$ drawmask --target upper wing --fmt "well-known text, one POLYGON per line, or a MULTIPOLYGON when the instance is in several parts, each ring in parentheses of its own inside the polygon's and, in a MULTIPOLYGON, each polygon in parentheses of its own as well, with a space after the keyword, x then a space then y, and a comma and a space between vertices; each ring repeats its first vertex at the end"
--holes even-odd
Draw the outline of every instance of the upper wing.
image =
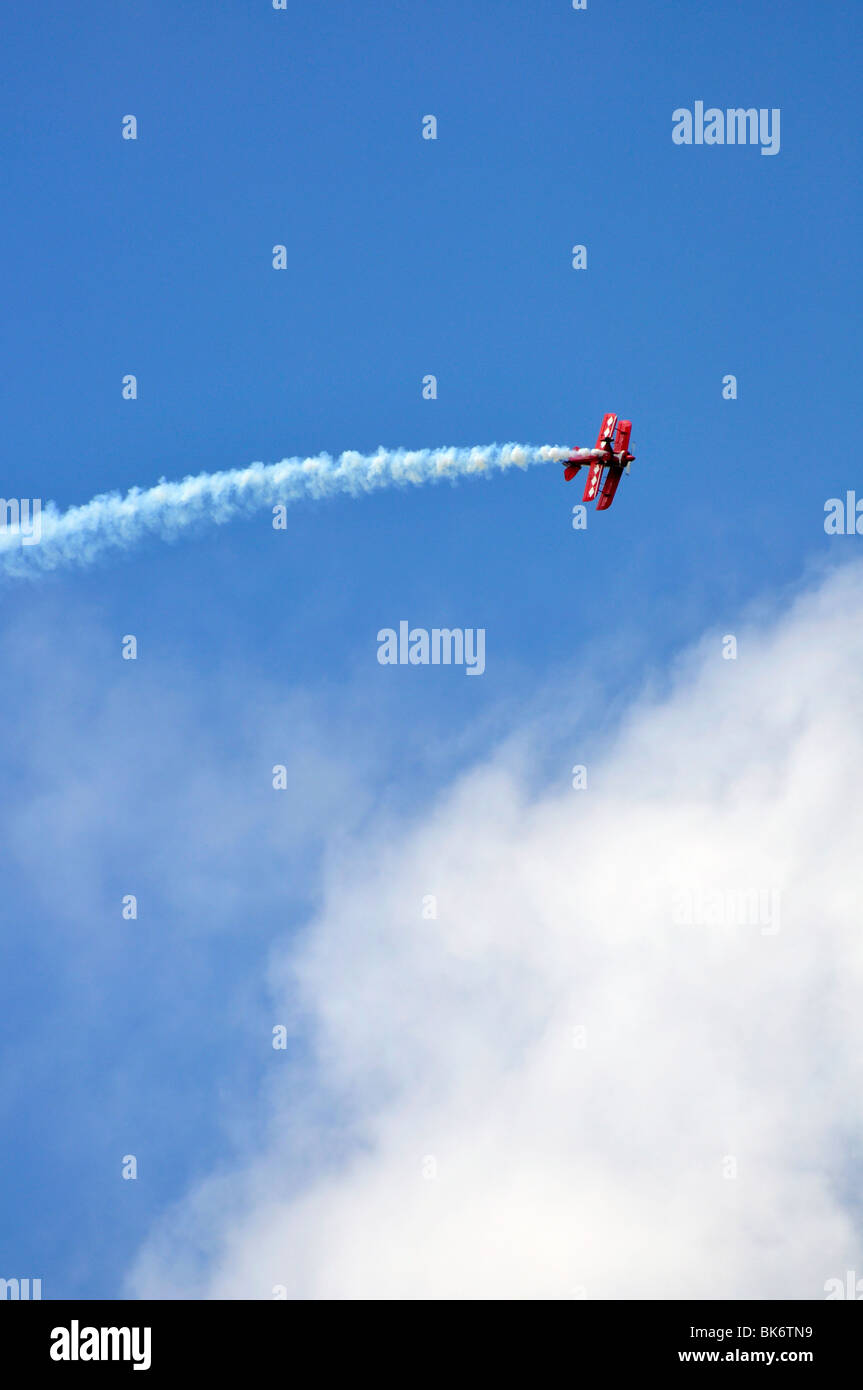
POLYGON ((597 440, 595 447, 600 447, 606 438, 611 439, 613 435, 614 429, 617 419, 616 414, 608 413, 604 417, 597 440))
POLYGON ((614 452, 628 451, 629 444, 632 427, 632 422, 628 420, 623 420, 618 423, 616 439, 614 446, 614 452))
POLYGON ((597 510, 605 510, 610 507, 624 470, 618 466, 614 465, 609 468, 597 505, 597 510))

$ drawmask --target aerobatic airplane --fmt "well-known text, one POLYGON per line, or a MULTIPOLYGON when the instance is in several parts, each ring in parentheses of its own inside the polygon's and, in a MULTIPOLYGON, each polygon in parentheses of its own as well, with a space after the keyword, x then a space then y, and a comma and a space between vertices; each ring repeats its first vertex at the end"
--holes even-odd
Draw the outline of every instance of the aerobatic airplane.
POLYGON ((595 448, 575 448, 569 459, 563 460, 565 481, 571 481, 584 463, 590 465, 583 496, 583 502, 593 501, 599 492, 597 511, 610 508, 623 472, 628 469, 635 456, 628 452, 632 422, 627 420, 618 421, 616 414, 609 413, 604 416, 595 448), (608 470, 600 492, 600 487, 603 471, 607 466, 608 470), (615 424, 618 428, 614 439, 615 424))

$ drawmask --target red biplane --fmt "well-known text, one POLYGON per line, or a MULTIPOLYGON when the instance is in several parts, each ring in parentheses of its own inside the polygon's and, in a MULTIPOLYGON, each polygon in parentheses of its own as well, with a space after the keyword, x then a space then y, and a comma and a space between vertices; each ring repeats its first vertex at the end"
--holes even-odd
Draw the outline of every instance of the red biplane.
POLYGON ((599 492, 596 510, 605 510, 610 507, 622 475, 634 458, 628 451, 632 422, 627 420, 618 421, 616 414, 609 413, 604 416, 595 448, 576 448, 568 459, 563 460, 565 481, 570 481, 584 464, 590 464, 583 496, 583 503, 593 501, 599 492), (608 471, 600 491, 603 472, 607 466, 608 471))

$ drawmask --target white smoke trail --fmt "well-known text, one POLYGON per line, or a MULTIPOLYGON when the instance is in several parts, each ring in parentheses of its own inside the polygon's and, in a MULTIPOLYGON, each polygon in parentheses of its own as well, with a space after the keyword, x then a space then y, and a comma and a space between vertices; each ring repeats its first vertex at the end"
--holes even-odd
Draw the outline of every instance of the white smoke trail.
POLYGON ((41 536, 28 538, 23 505, 21 525, 9 525, 0 514, 0 570, 9 575, 25 575, 69 565, 84 565, 112 550, 126 550, 148 536, 172 540, 190 528, 210 522, 221 524, 260 508, 293 502, 306 498, 320 499, 343 493, 354 496, 393 486, 413 485, 566 459, 572 450, 561 447, 512 444, 426 450, 379 450, 370 456, 347 451, 335 459, 326 454, 303 459, 293 458, 269 465, 257 462, 243 469, 187 477, 180 482, 161 481, 151 489, 99 495, 86 504, 61 512, 50 502, 40 513, 41 536))

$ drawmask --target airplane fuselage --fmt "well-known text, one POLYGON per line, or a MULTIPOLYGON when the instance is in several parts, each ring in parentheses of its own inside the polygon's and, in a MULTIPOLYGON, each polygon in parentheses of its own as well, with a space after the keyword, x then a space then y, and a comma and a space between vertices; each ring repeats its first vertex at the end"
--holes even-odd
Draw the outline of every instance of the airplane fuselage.
POLYGON ((574 462, 583 463, 602 461, 609 464, 613 463, 624 466, 634 457, 624 450, 617 452, 600 448, 585 448, 574 448, 569 459, 562 461, 566 463, 574 462))

